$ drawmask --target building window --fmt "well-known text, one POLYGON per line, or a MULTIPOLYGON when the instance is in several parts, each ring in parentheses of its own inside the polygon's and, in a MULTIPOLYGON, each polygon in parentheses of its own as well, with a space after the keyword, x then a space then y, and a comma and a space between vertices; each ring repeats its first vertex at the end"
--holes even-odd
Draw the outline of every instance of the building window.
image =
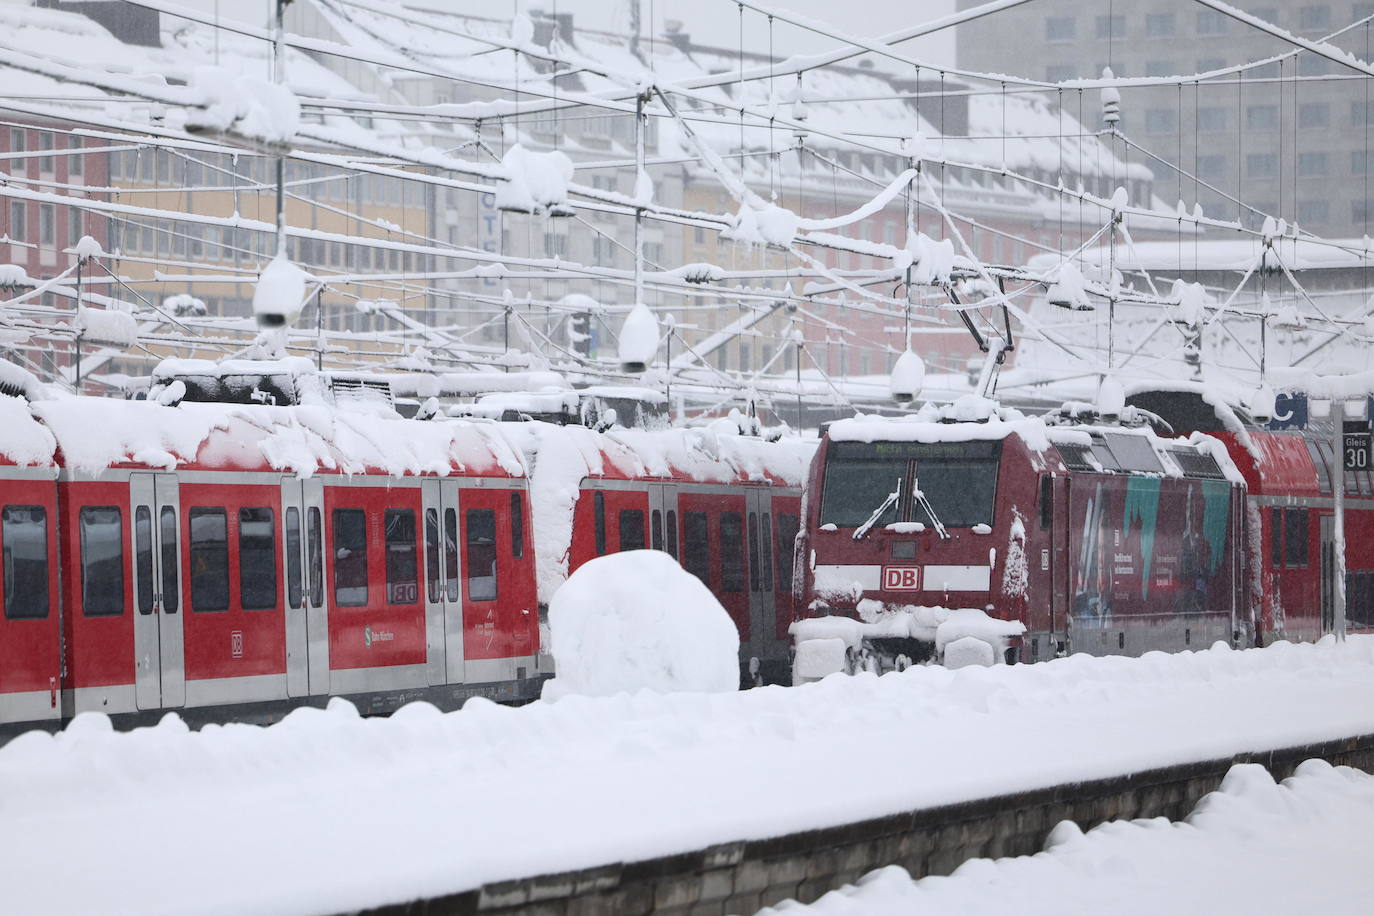
POLYGON ((1320 225, 1329 222, 1329 203, 1325 201, 1300 201, 1297 208, 1297 216, 1299 224, 1308 225, 1320 225))
POLYGON ((1057 83, 1077 78, 1077 67, 1071 64, 1057 64, 1046 67, 1046 81, 1057 83))
POLYGON ((1219 180, 1225 177, 1226 163, 1226 157, 1222 155, 1206 155, 1197 157, 1197 173, 1198 177, 1209 182, 1219 180))
POLYGON ((1197 67, 1197 71, 1201 73, 1209 72, 1225 68, 1226 63, 1224 58, 1203 58, 1198 60, 1197 67))
POLYGON ((1074 18, 1065 16, 1047 17, 1045 24, 1045 35, 1047 41, 1072 41, 1076 36, 1076 23, 1074 18))
POLYGON ((1298 106, 1298 126, 1302 128, 1327 128, 1330 123, 1329 105, 1325 103, 1305 103, 1298 106))
POLYGON ((1177 127, 1177 111, 1171 108, 1162 108, 1158 109, 1147 109, 1145 116, 1145 127, 1148 132, 1174 132, 1177 127))
POLYGON ((190 537, 190 578, 192 611, 207 612, 227 611, 229 606, 227 518, 225 508, 195 507, 189 511, 190 537))
POLYGON ((1363 126, 1371 122, 1369 115, 1371 111, 1374 111, 1374 103, 1362 101, 1351 102, 1351 123, 1355 126, 1363 126))
POLYGON ((1162 77, 1175 75, 1178 69, 1175 63, 1169 60, 1147 60, 1145 67, 1145 75, 1149 77, 1162 77))
MULTIPOLYGON (((26 149, 26 132, 23 128, 10 128, 10 152, 24 152, 26 149)), ((23 159, 16 161, 22 164, 23 159)))
POLYGON ((79 520, 83 614, 89 617, 122 615, 124 608, 124 580, 122 526, 122 513, 118 507, 88 507, 81 508, 79 520))
POLYGON ((49 613, 49 592, 48 541, 45 509, 40 506, 5 506, 0 517, 0 540, 3 544, 4 588, 4 616, 8 619, 45 619, 49 613))
POLYGON ((1278 159, 1277 154, 1270 154, 1248 154, 1246 158, 1246 172, 1248 177, 1255 178, 1271 178, 1278 175, 1278 159))
POLYGON ((1300 54, 1297 63, 1298 72, 1300 76, 1320 76, 1327 75, 1330 71, 1330 63, 1326 58, 1310 54, 1300 54))
POLYGON ((335 603, 340 606, 365 606, 368 601, 368 584, 366 518, 365 511, 361 509, 334 509, 333 514, 334 587, 335 603))
POLYGON ((246 508, 240 508, 238 521, 239 555, 240 602, 242 608, 248 610, 273 609, 277 606, 276 578, 277 572, 274 514, 271 508, 246 508))
POLYGON ((1269 105, 1260 105, 1258 106, 1247 106, 1246 111, 1246 128, 1253 130, 1277 129, 1279 121, 1279 112, 1277 106, 1269 105))
POLYGON ((1351 219, 1352 223, 1360 225, 1367 225, 1370 221, 1371 209, 1369 200, 1353 200, 1351 209, 1352 213, 1351 219))
POLYGON ((1227 17, 1222 13, 1212 10, 1203 10, 1198 12, 1197 19, 1197 35, 1202 36, 1215 36, 1225 34, 1227 26, 1227 17))
POLYGON ((1197 112, 1197 126, 1200 131, 1221 131, 1226 129, 1226 109, 1219 107, 1198 107, 1197 112))
POLYGON ((25 241, 27 237, 27 210, 26 203, 21 201, 11 201, 10 206, 10 224, 5 234, 13 241, 25 241))
POLYGON ((1298 154, 1298 176, 1311 177, 1325 176, 1329 174, 1329 158, 1327 152, 1309 152, 1298 154))
POLYGON ((1100 15, 1095 18, 1095 34, 1097 38, 1122 38, 1125 34, 1125 15, 1114 15, 1108 16, 1100 15))
POLYGON ((1299 12, 1299 27, 1303 30, 1324 30, 1329 28, 1331 23, 1331 11, 1328 5, 1313 5, 1302 7, 1299 12))
POLYGON ((1146 15, 1145 20, 1147 37, 1172 37, 1175 33, 1175 17, 1173 13, 1155 13, 1146 15))

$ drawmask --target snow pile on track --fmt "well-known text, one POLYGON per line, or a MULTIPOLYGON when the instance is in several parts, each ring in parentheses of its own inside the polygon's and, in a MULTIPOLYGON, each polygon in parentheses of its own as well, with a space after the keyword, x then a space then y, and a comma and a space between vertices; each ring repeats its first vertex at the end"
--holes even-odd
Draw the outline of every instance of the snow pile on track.
MULTIPOLYGON (((349 703, 335 700, 328 711, 300 710, 270 729, 237 724, 189 733, 175 716, 155 728, 112 734, 104 716, 84 713, 60 736, 32 732, 0 748, 0 786, 19 789, 0 793, 0 883, 7 912, 210 913, 348 911, 473 888, 488 882, 641 859, 1127 772, 1374 732, 1374 638, 1352 638, 1349 642, 1104 659, 1078 656, 1035 665, 910 669, 901 673, 832 678, 800 688, 765 688, 726 694, 634 694, 505 708, 477 699, 450 715, 416 703, 388 719, 360 719, 349 703), (156 847, 158 868, 136 868, 119 849, 156 847)), ((1209 882, 1217 871, 1185 873, 1209 882)))
POLYGON ((739 689, 739 635, 731 618, 707 587, 663 551, 639 550, 601 556, 582 565, 555 593, 548 612, 557 677, 543 686, 543 699, 555 699, 573 694, 603 696, 638 691, 720 693, 739 689))
POLYGON ((1032 856, 966 862, 950 876, 914 880, 898 865, 875 870, 855 884, 826 895, 807 907, 791 901, 760 912, 777 916, 878 916, 920 913, 957 913, 966 916, 1000 916, 1007 912, 1009 895, 1015 894, 1017 914, 1151 916, 1162 913, 1225 914, 1312 912, 1330 916, 1364 916, 1374 898, 1374 872, 1368 868, 1368 839, 1374 832, 1374 775, 1312 759, 1300 765, 1293 776, 1279 784, 1257 763, 1233 766, 1219 790, 1203 798, 1183 823, 1162 818, 1112 822, 1084 832, 1070 821, 1061 822, 1050 835, 1045 852, 1032 856), (1300 875, 1302 880, 1268 880, 1261 876, 1300 875), (1016 893, 1026 888, 1053 888, 1053 893, 1016 893))

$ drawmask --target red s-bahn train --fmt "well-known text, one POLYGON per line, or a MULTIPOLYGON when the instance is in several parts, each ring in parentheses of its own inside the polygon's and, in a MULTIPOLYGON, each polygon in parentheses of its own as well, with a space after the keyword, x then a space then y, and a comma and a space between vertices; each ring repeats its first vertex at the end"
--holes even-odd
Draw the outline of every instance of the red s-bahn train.
MULTIPOLYGON (((808 482, 805 532, 798 542, 798 588, 807 615, 855 617, 864 644, 848 660, 880 669, 937 655, 943 608, 975 608, 997 621, 1023 624, 1024 635, 996 643, 1008 661, 1034 661, 1074 652, 1138 655, 1148 651, 1206 647, 1219 640, 1238 646, 1263 645, 1278 639, 1312 639, 1330 630, 1333 583, 1330 478, 1324 432, 1271 431, 1197 389, 1136 391, 1123 414, 1135 427, 1068 415, 1043 420, 995 409, 982 422, 942 422, 951 411, 901 420, 862 418, 833 423, 823 437, 808 482)), ((1349 623, 1356 629, 1374 624, 1374 543, 1374 500, 1354 499, 1349 514, 1349 623)), ((1372 495, 1368 473, 1349 479, 1350 496, 1372 495)), ((798 640, 841 632, 802 624, 798 640)))
POLYGON ((797 523, 806 446, 686 430, 606 432, 484 420, 414 420, 332 407, 154 402, 72 397, 44 400, 0 393, 0 545, 5 569, 0 594, 0 740, 32 727, 57 728, 83 710, 105 711, 121 727, 150 722, 172 709, 192 724, 223 720, 269 721, 296 707, 347 695, 366 713, 384 712, 418 698, 452 709, 474 694, 512 702, 535 698, 553 663, 542 650, 540 591, 550 594, 569 568, 601 553, 651 546, 674 552, 719 595, 742 631, 742 669, 785 667, 791 605, 774 583, 790 581, 790 552, 779 548, 797 523))

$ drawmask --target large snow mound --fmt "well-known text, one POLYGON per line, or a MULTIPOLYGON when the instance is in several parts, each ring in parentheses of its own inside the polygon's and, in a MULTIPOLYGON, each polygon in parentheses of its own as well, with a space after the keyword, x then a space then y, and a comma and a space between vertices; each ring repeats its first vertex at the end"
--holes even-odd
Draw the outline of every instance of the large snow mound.
POLYGON ((580 566, 556 592, 550 605, 551 650, 556 664, 556 677, 544 685, 543 698, 554 699, 571 694, 603 696, 636 691, 718 693, 738 690, 740 677, 738 661, 739 637, 734 622, 707 587, 664 552, 652 550, 636 550, 599 557, 580 566))
POLYGON ((1033 856, 967 861, 950 876, 913 881, 899 865, 875 870, 853 885, 831 892, 807 907, 790 901, 760 913, 799 916, 904 916, 915 913, 957 913, 966 916, 999 916, 1007 911, 1008 894, 1018 888, 1054 888, 1053 894, 1016 894, 1016 913, 1061 916, 1151 916, 1162 913, 1208 914, 1315 913, 1357 916, 1368 913, 1374 894, 1374 871, 1368 868, 1367 838, 1374 832, 1374 775, 1312 759, 1300 765, 1294 775, 1279 784, 1257 763, 1233 766, 1219 790, 1204 797, 1185 821, 1172 823, 1163 818, 1110 822, 1084 833, 1069 820, 1055 827, 1043 852, 1033 856), (1259 881, 1256 876, 1301 876, 1259 881))

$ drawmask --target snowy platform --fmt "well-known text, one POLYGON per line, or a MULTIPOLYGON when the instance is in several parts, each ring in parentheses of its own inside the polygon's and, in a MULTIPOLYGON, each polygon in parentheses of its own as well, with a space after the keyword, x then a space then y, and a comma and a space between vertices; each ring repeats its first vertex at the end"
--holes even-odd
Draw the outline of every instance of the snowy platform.
POLYGON ((1076 657, 1033 666, 960 669, 918 668, 880 678, 836 676, 806 687, 710 695, 575 697, 511 710, 478 700, 450 715, 416 704, 387 719, 359 720, 346 703, 297 712, 271 728, 231 725, 190 733, 173 717, 154 729, 113 734, 101 716, 82 717, 62 735, 29 734, 0 749, 0 875, 6 908, 19 912, 324 912, 448 894, 496 881, 634 860, 1146 769, 1374 733, 1374 638, 1346 643, 1102 659, 1076 657), (143 850, 157 866, 139 867, 134 850, 143 850))

